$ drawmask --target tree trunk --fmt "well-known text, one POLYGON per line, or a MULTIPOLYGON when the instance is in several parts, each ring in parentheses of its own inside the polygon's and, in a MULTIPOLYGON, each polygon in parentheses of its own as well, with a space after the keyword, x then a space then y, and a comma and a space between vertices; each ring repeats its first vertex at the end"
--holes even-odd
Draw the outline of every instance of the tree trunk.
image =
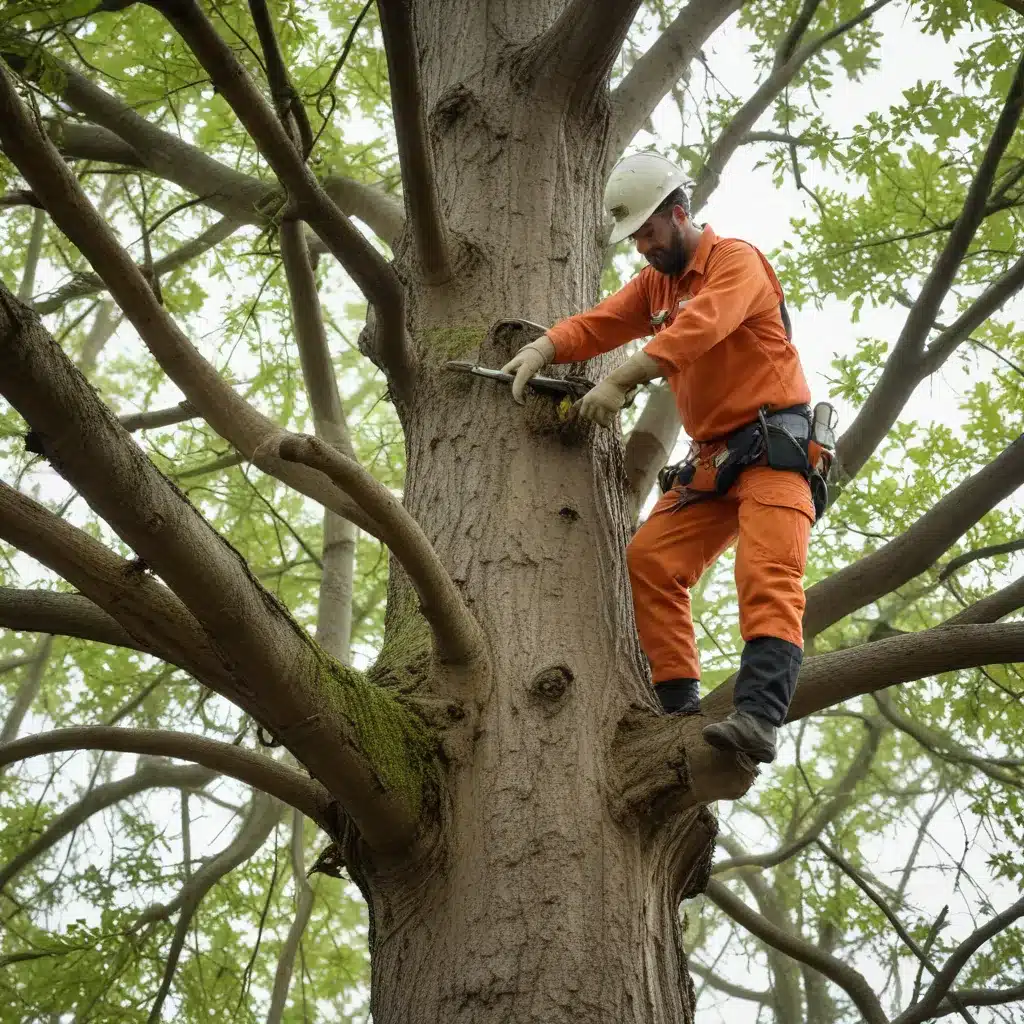
MULTIPOLYGON (((714 829, 706 812, 689 812, 698 842, 682 827, 665 836, 615 814, 613 739, 630 704, 653 707, 646 664, 636 638, 624 550, 633 528, 619 433, 565 424, 554 400, 536 396, 520 408, 504 386, 444 371, 444 361, 460 357, 498 368, 533 335, 511 325, 487 331, 500 318, 521 317, 547 325, 594 302, 599 282, 606 103, 572 113, 553 85, 521 76, 523 44, 546 28, 562 4, 481 5, 457 1, 415 5, 424 98, 442 205, 457 248, 454 279, 438 287, 419 286, 411 241, 399 242, 396 262, 409 286, 410 331, 422 361, 415 393, 399 406, 408 452, 405 501, 445 563, 486 637, 492 675, 474 690, 480 708, 472 741, 454 753, 444 790, 442 846, 407 876, 365 879, 373 921, 374 1024, 567 1022, 664 1024, 692 1020, 693 992, 680 942, 677 904, 714 829), (458 48, 444 44, 456 24, 463 35, 458 48)), ((393 567, 383 662, 394 672, 410 671, 426 649, 427 633, 393 567)))

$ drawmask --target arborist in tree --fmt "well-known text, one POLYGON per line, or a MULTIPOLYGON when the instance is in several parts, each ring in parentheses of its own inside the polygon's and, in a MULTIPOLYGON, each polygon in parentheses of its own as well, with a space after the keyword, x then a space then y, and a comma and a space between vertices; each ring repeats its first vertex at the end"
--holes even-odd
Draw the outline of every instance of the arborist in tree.
POLYGON ((823 402, 811 414, 809 388, 795 347, 781 287, 769 263, 753 245, 693 224, 682 169, 654 153, 626 156, 614 168, 605 192, 605 208, 613 223, 609 245, 630 237, 649 264, 620 290, 590 310, 564 320, 520 350, 502 370, 514 374, 513 395, 521 403, 528 380, 548 363, 582 362, 651 333, 653 339, 595 386, 574 408, 578 416, 609 428, 633 388, 664 376, 675 395, 682 426, 692 440, 687 459, 660 472, 661 498, 629 544, 627 554, 638 633, 651 667, 655 691, 666 714, 698 714, 700 669, 691 616, 689 589, 737 537, 735 576, 744 649, 735 686, 735 711, 724 721, 703 728, 708 743, 770 763, 776 756, 776 730, 785 720, 803 655, 804 573, 811 527, 825 505, 825 478, 831 454, 832 408, 823 402))

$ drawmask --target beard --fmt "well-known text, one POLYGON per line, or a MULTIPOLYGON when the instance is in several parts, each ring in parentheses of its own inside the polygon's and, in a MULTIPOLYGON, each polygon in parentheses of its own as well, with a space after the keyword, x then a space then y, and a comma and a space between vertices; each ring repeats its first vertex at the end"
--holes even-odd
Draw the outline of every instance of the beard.
POLYGON ((681 231, 677 231, 669 245, 648 251, 645 257, 650 265, 659 272, 672 277, 682 272, 687 262, 687 255, 684 245, 681 231))

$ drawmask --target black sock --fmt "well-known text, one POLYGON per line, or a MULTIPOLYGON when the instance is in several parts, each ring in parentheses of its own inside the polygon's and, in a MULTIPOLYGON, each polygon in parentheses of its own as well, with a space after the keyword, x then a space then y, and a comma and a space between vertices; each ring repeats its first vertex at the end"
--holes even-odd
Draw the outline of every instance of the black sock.
POLYGON ((696 713, 699 709, 699 683, 697 679, 684 678, 662 681, 654 685, 655 692, 664 711, 669 714, 676 713, 696 713))

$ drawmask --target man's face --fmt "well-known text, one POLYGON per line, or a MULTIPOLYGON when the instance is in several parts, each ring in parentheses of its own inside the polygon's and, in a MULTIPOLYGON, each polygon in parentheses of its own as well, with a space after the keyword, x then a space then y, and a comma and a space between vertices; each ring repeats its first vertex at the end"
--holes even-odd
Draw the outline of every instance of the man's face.
POLYGON ((655 270, 670 276, 680 273, 685 267, 688 257, 685 247, 683 228, 687 217, 680 206, 674 208, 653 214, 631 237, 639 254, 645 258, 655 270))

